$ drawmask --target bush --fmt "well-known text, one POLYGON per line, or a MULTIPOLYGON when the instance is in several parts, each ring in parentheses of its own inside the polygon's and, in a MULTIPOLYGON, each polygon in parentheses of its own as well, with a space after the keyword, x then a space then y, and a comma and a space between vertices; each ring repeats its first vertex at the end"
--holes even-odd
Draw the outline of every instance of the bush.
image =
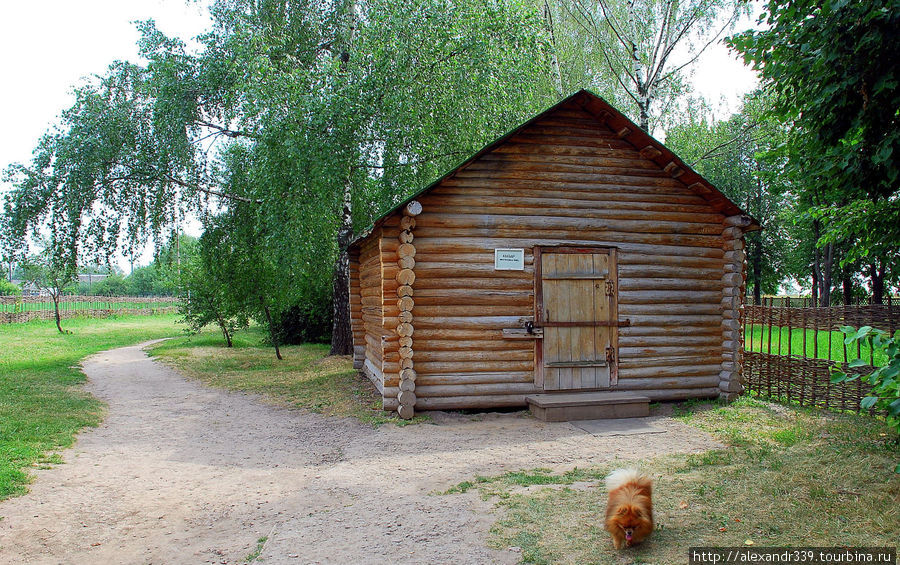
MULTIPOLYGON (((845 326, 840 329, 846 335, 845 344, 850 345, 858 341, 868 345, 876 352, 880 352, 888 358, 885 364, 866 375, 848 374, 837 368, 833 371, 832 382, 836 383, 852 381, 858 378, 873 386, 870 396, 865 397, 860 404, 863 409, 879 409, 887 413, 887 421, 900 435, 900 330, 892 337, 886 332, 867 326, 856 329, 849 326, 845 326)), ((857 358, 849 363, 848 368, 856 368, 866 366, 868 362, 857 358)), ((895 472, 900 473, 900 463, 895 467, 895 472)))
POLYGON ((22 292, 21 288, 17 285, 10 282, 4 277, 0 277, 0 296, 21 296, 22 292))
POLYGON ((273 322, 281 343, 290 344, 315 343, 327 343, 331 341, 332 323, 332 304, 329 296, 319 297, 318 300, 311 298, 289 308, 285 311, 278 314, 273 322))

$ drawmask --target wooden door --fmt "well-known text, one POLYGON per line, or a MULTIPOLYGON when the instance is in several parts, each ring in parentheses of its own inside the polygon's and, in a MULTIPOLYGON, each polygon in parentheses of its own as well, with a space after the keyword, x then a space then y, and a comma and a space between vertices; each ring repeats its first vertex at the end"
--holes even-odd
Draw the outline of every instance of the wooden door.
POLYGON ((536 365, 536 379, 544 390, 583 390, 608 388, 615 383, 617 320, 615 251, 610 249, 572 248, 546 248, 536 252, 540 267, 536 271, 538 286, 535 325, 543 328, 543 339, 537 344, 539 361, 536 365))

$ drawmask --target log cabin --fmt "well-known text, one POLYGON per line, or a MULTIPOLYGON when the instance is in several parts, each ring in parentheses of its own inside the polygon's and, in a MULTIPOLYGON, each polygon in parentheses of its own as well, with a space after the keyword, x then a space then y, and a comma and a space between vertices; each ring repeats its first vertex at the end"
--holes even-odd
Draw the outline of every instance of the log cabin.
POLYGON ((531 407, 535 414, 549 420, 641 415, 648 401, 723 397, 729 400, 742 392, 740 318, 746 273, 743 235, 760 225, 670 151, 601 98, 582 89, 482 149, 458 167, 382 216, 350 245, 350 306, 355 364, 381 391, 384 410, 396 410, 403 419, 421 410, 531 407))

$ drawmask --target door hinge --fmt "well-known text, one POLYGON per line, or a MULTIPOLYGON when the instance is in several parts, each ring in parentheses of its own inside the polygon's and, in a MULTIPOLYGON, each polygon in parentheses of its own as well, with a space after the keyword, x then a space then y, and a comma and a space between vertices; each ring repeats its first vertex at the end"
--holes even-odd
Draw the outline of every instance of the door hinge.
POLYGON ((606 283, 606 291, 605 291, 607 296, 611 296, 615 295, 615 283, 611 280, 607 280, 606 283))

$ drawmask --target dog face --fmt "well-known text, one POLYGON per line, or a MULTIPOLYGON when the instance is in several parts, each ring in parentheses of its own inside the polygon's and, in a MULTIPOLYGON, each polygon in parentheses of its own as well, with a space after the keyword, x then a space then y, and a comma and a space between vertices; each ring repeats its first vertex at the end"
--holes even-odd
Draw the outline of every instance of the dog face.
POLYGON ((639 541, 645 537, 652 528, 652 524, 644 513, 639 507, 632 505, 625 505, 618 508, 611 524, 620 531, 620 535, 625 539, 626 545, 630 545, 639 541))

